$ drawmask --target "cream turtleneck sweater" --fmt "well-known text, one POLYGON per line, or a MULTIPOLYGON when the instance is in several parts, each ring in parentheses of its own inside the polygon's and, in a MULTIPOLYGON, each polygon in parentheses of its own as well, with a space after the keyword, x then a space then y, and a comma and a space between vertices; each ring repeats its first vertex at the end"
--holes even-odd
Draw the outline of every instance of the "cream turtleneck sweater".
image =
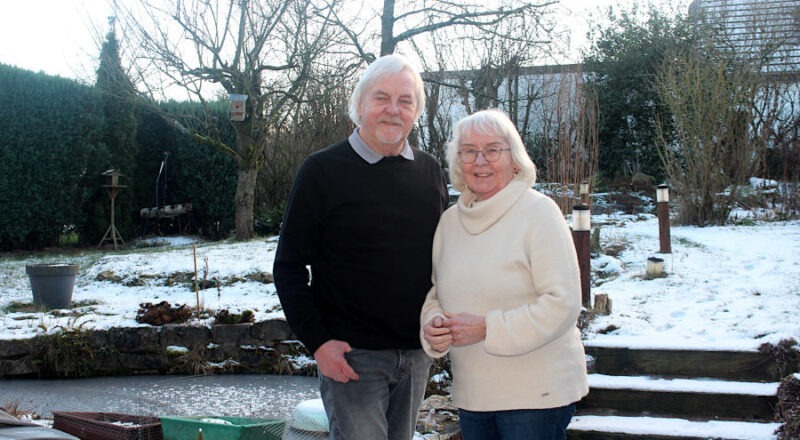
MULTIPOLYGON (((425 324, 436 315, 466 313, 484 316, 486 321, 486 339, 480 343, 450 349, 454 379, 452 397, 458 408, 475 411, 554 408, 576 402, 588 393, 585 356, 576 322, 582 306, 578 263, 570 231, 557 205, 548 197, 530 188, 524 182, 512 180, 506 187, 489 199, 476 203, 474 194, 465 189, 457 203, 443 214, 435 234, 433 246, 433 286, 428 294, 421 313, 421 325, 425 324)), ((424 350, 432 357, 443 357, 446 353, 435 352, 420 334, 424 350)))

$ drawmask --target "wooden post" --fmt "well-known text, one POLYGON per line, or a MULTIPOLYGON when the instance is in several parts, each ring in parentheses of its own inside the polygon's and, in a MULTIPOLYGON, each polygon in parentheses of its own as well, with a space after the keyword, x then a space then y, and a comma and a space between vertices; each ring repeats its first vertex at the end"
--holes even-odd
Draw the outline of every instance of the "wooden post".
POLYGON ((612 308, 612 302, 608 295, 609 294, 599 293, 594 296, 594 304, 593 311, 598 315, 610 315, 612 308))
POLYGON ((590 283, 591 266, 590 259, 590 212, 588 206, 583 204, 573 206, 573 241, 577 252, 580 273, 581 295, 582 304, 587 308, 591 308, 590 283))
POLYGON ((669 206, 669 190, 668 185, 662 184, 657 187, 657 215, 659 222, 659 229, 660 253, 671 253, 670 221, 669 206))

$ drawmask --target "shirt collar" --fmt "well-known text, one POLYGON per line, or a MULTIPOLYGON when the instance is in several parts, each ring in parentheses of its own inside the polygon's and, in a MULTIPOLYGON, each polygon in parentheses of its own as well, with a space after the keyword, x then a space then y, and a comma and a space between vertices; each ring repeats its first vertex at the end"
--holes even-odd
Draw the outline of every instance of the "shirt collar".
MULTIPOLYGON (((384 156, 376 152, 368 146, 360 136, 358 127, 357 126, 349 137, 348 140, 353 149, 359 156, 370 164, 374 164, 380 161, 384 156)), ((414 156, 413 151, 407 139, 404 142, 402 151, 400 152, 400 156, 408 160, 414 160, 414 156)))

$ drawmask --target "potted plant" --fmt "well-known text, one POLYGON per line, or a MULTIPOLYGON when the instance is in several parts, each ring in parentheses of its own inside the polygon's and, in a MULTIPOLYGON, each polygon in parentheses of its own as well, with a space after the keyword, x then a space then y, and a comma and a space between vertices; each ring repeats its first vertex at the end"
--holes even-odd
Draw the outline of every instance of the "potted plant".
POLYGON ((30 264, 26 265, 26 272, 29 277, 33 294, 33 302, 35 307, 46 310, 68 308, 70 307, 75 278, 79 271, 79 265, 75 264, 61 263, 42 263, 40 264, 30 264))

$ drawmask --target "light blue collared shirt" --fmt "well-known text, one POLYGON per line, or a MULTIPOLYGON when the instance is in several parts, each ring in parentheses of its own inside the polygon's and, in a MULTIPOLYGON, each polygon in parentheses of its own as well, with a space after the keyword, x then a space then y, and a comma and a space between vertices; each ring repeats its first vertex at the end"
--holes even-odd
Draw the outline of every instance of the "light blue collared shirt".
MULTIPOLYGON (((362 158, 370 164, 374 164, 380 161, 384 156, 378 153, 368 146, 360 136, 358 127, 357 126, 349 137, 348 140, 355 152, 362 158)), ((414 156, 413 151, 407 139, 404 142, 403 148, 399 155, 408 160, 414 160, 414 156)))

